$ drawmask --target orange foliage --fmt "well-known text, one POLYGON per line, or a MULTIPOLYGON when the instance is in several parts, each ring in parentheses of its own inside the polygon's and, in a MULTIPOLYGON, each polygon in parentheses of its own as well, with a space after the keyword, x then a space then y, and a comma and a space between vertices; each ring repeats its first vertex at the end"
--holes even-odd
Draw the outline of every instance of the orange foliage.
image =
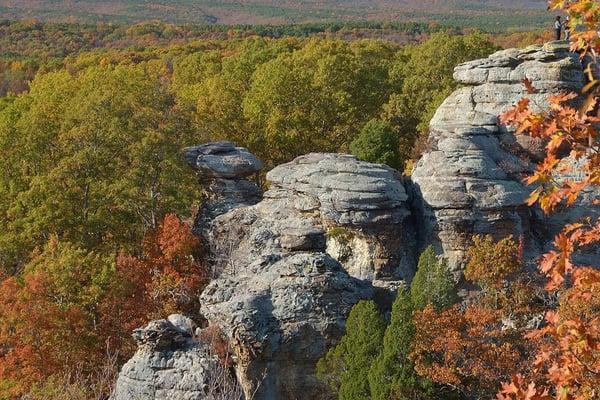
POLYGON ((519 246, 509 238, 494 242, 490 236, 484 237, 475 236, 469 252, 469 260, 465 273, 465 278, 481 285, 484 290, 472 294, 462 303, 439 313, 431 306, 415 313, 413 317, 416 331, 413 351, 411 355, 418 373, 436 382, 458 390, 468 398, 490 398, 502 381, 507 379, 526 365, 531 351, 531 344, 522 336, 523 326, 538 309, 532 292, 531 277, 524 271, 519 256, 519 246))
POLYGON ((476 305, 467 307, 463 312, 460 304, 438 314, 431 305, 415 313, 414 317, 416 332, 412 357, 415 363, 415 369, 421 375, 426 376, 435 382, 448 385, 459 390, 470 398, 483 398, 491 396, 501 382, 520 369, 519 365, 523 358, 514 330, 501 328, 502 311, 476 305))
POLYGON ((52 239, 44 252, 34 257, 21 278, 9 277, 0 283, 0 387, 0 398, 18 398, 29 391, 32 385, 51 376, 60 376, 77 371, 84 374, 91 374, 109 350, 111 354, 118 354, 122 362, 134 350, 130 335, 132 330, 155 318, 162 318, 171 313, 181 313, 196 317, 199 310, 199 295, 207 282, 207 275, 200 262, 200 244, 189 226, 174 215, 168 215, 156 231, 147 236, 142 257, 134 257, 121 254, 116 261, 116 268, 92 268, 101 258, 68 245, 61 245, 57 239, 52 239))
MULTIPOLYGON (((503 400, 556 398, 561 400, 598 398, 600 383, 600 272, 589 266, 576 264, 572 257, 579 250, 600 241, 600 220, 588 218, 578 223, 568 225, 554 240, 555 249, 546 254, 540 262, 540 270, 548 276, 548 290, 563 290, 558 308, 547 313, 546 326, 529 334, 528 338, 538 349, 531 376, 516 375, 509 383, 504 384, 497 398, 503 400)), ((529 101, 525 99, 503 117, 504 122, 517 127, 517 131, 545 139, 547 156, 526 183, 538 185, 529 199, 530 204, 538 203, 545 212, 550 212, 560 207, 572 205, 587 187, 600 185, 600 140, 597 125, 600 121, 598 97, 600 93, 600 82, 594 74, 599 64, 596 56, 600 51, 600 38, 597 31, 600 20, 600 3, 596 0, 550 0, 552 8, 560 8, 571 16, 572 46, 588 63, 587 75, 589 83, 585 86, 579 107, 573 106, 576 94, 561 94, 550 98, 551 110, 546 113, 535 113, 529 107, 529 101), (566 155, 580 164, 581 178, 564 178, 564 174, 573 168, 565 161, 566 155)))
POLYGON ((23 283, 19 283, 15 278, 7 278, 0 286, 0 354, 0 378, 15 383, 2 394, 15 398, 24 393, 33 384, 46 377, 62 370, 65 366, 77 364, 98 354, 94 335, 86 320, 85 313, 78 307, 74 305, 63 307, 51 295, 48 289, 51 285, 45 273, 41 272, 25 276, 23 283))
POLYGON ((199 295, 208 282, 207 271, 200 261, 200 241, 193 233, 190 226, 172 214, 166 216, 156 231, 149 234, 144 243, 143 256, 139 258, 122 254, 117 259, 117 269, 115 278, 107 296, 100 306, 100 313, 104 316, 102 326, 110 338, 126 344, 131 331, 152 319, 163 318, 173 313, 180 313, 193 317, 199 317, 199 295))

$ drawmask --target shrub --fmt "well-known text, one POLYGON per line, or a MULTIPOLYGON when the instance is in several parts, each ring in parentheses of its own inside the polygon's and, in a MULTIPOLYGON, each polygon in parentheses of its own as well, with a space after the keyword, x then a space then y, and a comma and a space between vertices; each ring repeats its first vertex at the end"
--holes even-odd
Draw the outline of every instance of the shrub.
POLYGON ((352 153, 362 160, 375 163, 386 164, 397 169, 401 168, 402 164, 398 149, 399 145, 398 136, 393 130, 388 122, 376 119, 373 119, 367 122, 356 138, 351 143, 350 148, 352 153))

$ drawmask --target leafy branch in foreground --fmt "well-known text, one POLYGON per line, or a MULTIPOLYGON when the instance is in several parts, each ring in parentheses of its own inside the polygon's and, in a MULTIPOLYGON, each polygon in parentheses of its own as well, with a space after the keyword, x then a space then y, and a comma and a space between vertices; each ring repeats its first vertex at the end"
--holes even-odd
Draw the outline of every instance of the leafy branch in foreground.
MULTIPOLYGON (((573 257, 580 250, 600 241, 600 219, 591 216, 579 222, 567 225, 554 239, 554 249, 542 257, 538 268, 548 277, 547 290, 560 290, 559 307, 546 313, 546 326, 529 333, 527 337, 536 347, 536 357, 529 376, 515 375, 510 382, 504 384, 498 395, 499 400, 593 399, 598 397, 600 385, 600 307, 600 272, 591 265, 578 264, 573 257)), ((550 97, 550 111, 538 113, 532 110, 527 99, 521 100, 517 106, 503 116, 502 122, 517 128, 517 132, 541 138, 546 142, 546 157, 526 182, 537 186, 529 199, 530 206, 536 203, 547 213, 573 205, 585 192, 600 185, 600 145, 598 127, 600 120, 599 102, 600 86, 595 73, 598 69, 597 55, 600 50, 600 39, 597 28, 600 18, 600 4, 595 0, 551 0, 550 6, 570 14, 573 35, 572 50, 578 52, 586 66, 587 83, 581 94, 565 93, 550 97)), ((599 199, 594 199, 592 204, 599 205, 599 199)))

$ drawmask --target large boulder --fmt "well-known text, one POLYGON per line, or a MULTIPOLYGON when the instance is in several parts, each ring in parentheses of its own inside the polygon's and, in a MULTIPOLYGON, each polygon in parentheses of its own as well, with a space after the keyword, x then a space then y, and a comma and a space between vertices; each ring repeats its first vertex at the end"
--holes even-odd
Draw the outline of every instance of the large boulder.
MULTIPOLYGON (((451 267, 458 271, 464 265, 466 252, 474 234, 489 234, 498 239, 511 235, 524 241, 526 254, 532 259, 542 252, 556 230, 549 227, 548 222, 539 212, 524 204, 531 190, 521 182, 524 175, 531 173, 543 154, 540 144, 525 136, 516 136, 499 122, 499 116, 524 97, 529 97, 533 106, 539 110, 547 109, 549 94, 581 89, 585 81, 582 65, 577 54, 569 53, 567 42, 552 42, 542 46, 533 46, 524 50, 511 49, 498 52, 485 59, 468 62, 457 67, 453 77, 464 86, 454 92, 438 109, 430 124, 429 150, 425 152, 413 171, 412 177, 415 189, 416 208, 423 238, 435 244, 439 252, 449 259, 451 267), (524 83, 525 78, 536 88, 536 93, 528 93, 524 83)), ((565 216, 554 216, 556 227, 565 222, 565 216)))
POLYGON ((208 347, 195 338, 195 324, 189 319, 180 315, 172 315, 167 319, 150 322, 146 327, 134 330, 133 336, 139 347, 134 356, 124 365, 119 375, 111 400, 221 400, 220 393, 228 391, 234 395, 229 400, 241 399, 241 390, 227 369, 223 367, 208 347))

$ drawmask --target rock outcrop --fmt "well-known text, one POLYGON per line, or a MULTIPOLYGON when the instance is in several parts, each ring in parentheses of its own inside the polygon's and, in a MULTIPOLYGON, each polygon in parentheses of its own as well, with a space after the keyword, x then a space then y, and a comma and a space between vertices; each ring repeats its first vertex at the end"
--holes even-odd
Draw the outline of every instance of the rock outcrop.
MULTIPOLYGON (((590 205, 600 194, 592 191, 585 195, 579 206, 549 218, 524 204, 530 190, 522 184, 522 175, 530 173, 544 152, 539 143, 516 136, 498 121, 500 115, 525 95, 540 109, 546 108, 548 94, 581 88, 584 83, 583 68, 577 56, 569 53, 565 43, 556 42, 523 50, 508 50, 456 67, 455 78, 463 85, 444 102, 431 122, 430 146, 414 169, 411 183, 389 167, 359 161, 353 156, 337 154, 307 154, 268 172, 266 193, 247 178, 261 170, 263 164, 247 151, 228 142, 211 143, 186 149, 187 162, 197 170, 205 191, 195 230, 209 243, 216 276, 201 295, 202 315, 229 340, 234 357, 237 380, 248 400, 331 399, 330 391, 315 375, 315 363, 340 339, 351 307, 362 299, 391 299, 396 286, 413 277, 418 252, 432 242, 459 275, 473 234, 490 234, 500 239, 509 235, 524 240, 526 254, 532 258, 542 253, 559 226, 586 213, 599 212, 590 205), (522 82, 529 79, 538 93, 528 94, 522 82)), ((113 399, 213 399, 208 392, 219 364, 194 337, 194 325, 180 316, 155 322, 133 334, 139 345, 138 353, 123 367, 113 399)), ((592 249, 586 262, 600 262, 600 253, 592 249)))
POLYGON ((224 257, 224 262, 247 266, 255 257, 300 251, 323 252, 338 260, 351 276, 372 281, 380 279, 389 280, 410 279, 414 269, 416 241, 408 205, 408 196, 400 175, 394 170, 386 166, 363 162, 352 156, 339 154, 309 154, 277 167, 267 174, 269 189, 264 195, 264 200, 254 206, 238 208, 215 219, 212 224, 211 241, 217 244, 217 253, 224 257))
POLYGON ((326 386, 315 378, 315 363, 343 334, 344 321, 353 305, 360 300, 374 298, 372 281, 394 286, 394 281, 411 277, 416 243, 407 205, 408 196, 397 172, 388 167, 362 162, 352 156, 335 154, 309 154, 274 169, 267 174, 269 189, 258 204, 234 209, 211 222, 209 242, 213 243, 215 253, 221 256, 220 275, 205 290, 201 299, 203 315, 212 323, 218 325, 230 340, 237 359, 238 377, 248 396, 256 391, 256 399, 329 399, 331 395, 326 386))
POLYGON ((208 320, 219 327, 229 340, 236 359, 236 372, 247 398, 271 400, 278 399, 332 399, 329 388, 315 377, 315 364, 326 352, 329 347, 338 342, 343 334, 345 320, 352 306, 360 300, 373 298, 372 288, 366 283, 349 276, 335 260, 323 253, 296 252, 285 254, 276 254, 259 258, 247 265, 229 267, 207 287, 201 297, 202 311, 208 320))
POLYGON ((224 370, 206 346, 196 340, 194 336, 196 328, 193 322, 184 316, 172 315, 166 320, 151 321, 146 327, 135 330, 133 336, 138 345, 138 351, 122 368, 111 400, 218 400, 216 386, 228 378, 216 374, 223 374, 224 370))
POLYGON ((241 147, 237 147, 231 142, 222 141, 209 143, 184 149, 185 158, 188 164, 197 171, 200 182, 204 189, 201 203, 203 208, 199 209, 196 226, 205 226, 217 216, 225 213, 231 209, 245 205, 255 204, 261 200, 261 191, 257 184, 247 179, 259 172, 263 166, 262 162, 246 149, 241 147))
POLYGON ((425 153, 414 169, 412 178, 415 184, 418 214, 417 218, 421 220, 421 237, 436 244, 438 251, 448 258, 451 266, 457 270, 464 264, 466 251, 474 234, 490 234, 498 239, 508 236, 524 239, 528 255, 540 255, 543 246, 552 236, 545 229, 540 215, 524 204, 531 190, 522 183, 523 175, 531 172, 542 153, 539 144, 524 137, 516 137, 499 122, 499 116, 523 97, 529 97, 533 105, 543 111, 548 105, 547 99, 549 94, 580 89, 584 84, 583 68, 577 54, 569 53, 567 43, 552 42, 542 46, 533 46, 524 50, 513 49, 497 52, 486 59, 469 62, 456 67, 454 78, 464 86, 454 92, 439 108, 430 124, 430 150, 425 153), (529 79, 538 92, 532 94, 528 93, 523 82, 529 79))

